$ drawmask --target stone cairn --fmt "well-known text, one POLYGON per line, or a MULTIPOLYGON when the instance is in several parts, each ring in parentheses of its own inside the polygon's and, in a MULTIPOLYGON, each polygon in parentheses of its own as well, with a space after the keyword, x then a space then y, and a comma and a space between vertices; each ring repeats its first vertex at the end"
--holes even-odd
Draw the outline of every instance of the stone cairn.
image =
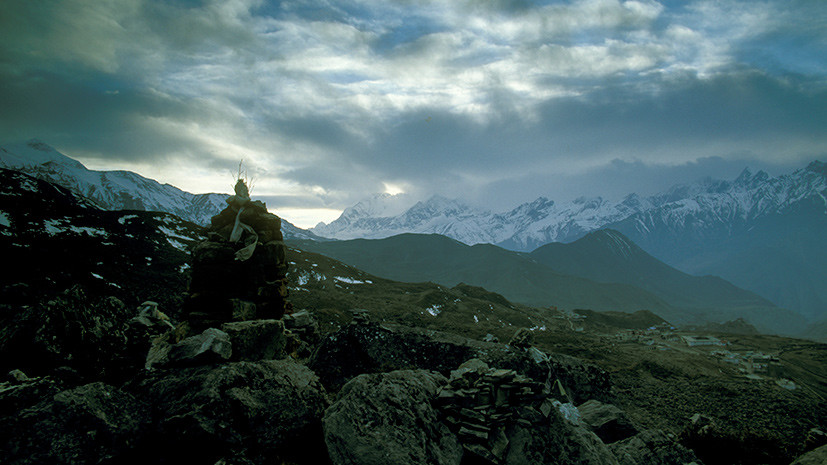
POLYGON ((209 327, 221 327, 223 322, 262 319, 280 319, 286 313, 291 313, 292 309, 286 298, 288 294, 286 276, 288 266, 279 217, 268 212, 263 201, 251 201, 246 183, 240 178, 235 187, 235 194, 227 199, 228 207, 212 218, 207 240, 196 245, 193 250, 192 278, 184 309, 190 334, 197 334, 209 327))
POLYGON ((547 386, 520 375, 515 370, 490 368, 485 362, 478 359, 471 359, 452 372, 448 384, 439 392, 436 402, 446 423, 457 435, 463 447, 468 451, 492 463, 500 463, 510 443, 505 432, 510 425, 522 425, 528 428, 549 417, 553 409, 560 409, 561 403, 552 397, 547 386))

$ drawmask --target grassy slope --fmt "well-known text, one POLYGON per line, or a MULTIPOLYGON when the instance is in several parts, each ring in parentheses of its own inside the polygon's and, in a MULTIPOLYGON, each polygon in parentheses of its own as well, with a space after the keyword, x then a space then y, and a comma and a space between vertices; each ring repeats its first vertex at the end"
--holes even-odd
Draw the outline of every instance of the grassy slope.
POLYGON ((690 314, 701 316, 710 321, 720 322, 742 316, 765 332, 783 332, 789 334, 796 334, 802 331, 806 324, 804 318, 788 310, 777 307, 771 302, 749 291, 740 288, 716 276, 692 276, 671 267, 645 252, 623 235, 615 231, 602 230, 590 234, 570 244, 552 243, 539 248, 529 254, 531 258, 561 273, 578 276, 600 282, 629 284, 646 290, 690 314))
POLYGON ((483 287, 503 295, 512 301, 537 306, 556 306, 562 308, 588 308, 599 310, 635 311, 647 309, 668 318, 677 316, 666 302, 650 293, 626 284, 605 284, 558 273, 524 255, 489 245, 468 246, 443 236, 405 234, 385 239, 340 241, 323 243, 297 242, 297 246, 332 257, 374 274, 399 281, 412 282, 432 281, 447 286, 453 286, 461 282, 483 287))

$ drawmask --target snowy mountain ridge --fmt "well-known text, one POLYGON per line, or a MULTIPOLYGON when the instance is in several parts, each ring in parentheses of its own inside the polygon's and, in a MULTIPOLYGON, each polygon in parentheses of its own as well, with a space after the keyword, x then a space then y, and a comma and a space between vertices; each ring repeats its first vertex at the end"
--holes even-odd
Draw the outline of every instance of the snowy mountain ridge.
POLYGON ((129 209, 168 212, 197 224, 208 224, 211 216, 225 207, 226 194, 191 194, 168 184, 162 184, 129 171, 97 171, 89 170, 79 162, 62 154, 43 142, 33 139, 24 144, 8 145, 0 150, 0 166, 25 172, 38 178, 58 184, 90 199, 100 207, 109 210, 120 210, 129 209))
MULTIPOLYGON (((166 212, 200 225, 208 225, 211 217, 225 208, 228 194, 217 193, 193 194, 168 184, 163 184, 130 171, 96 171, 87 169, 83 164, 61 153, 40 140, 33 139, 21 144, 10 144, 0 148, 0 167, 21 171, 37 178, 57 184, 92 201, 98 207, 107 210, 140 210, 166 212)), ((285 237, 308 239, 319 239, 313 235, 283 220, 282 227, 285 237)))
POLYGON ((686 220, 697 218, 698 212, 707 212, 710 222, 752 221, 770 214, 782 212, 803 200, 817 196, 827 207, 825 163, 813 162, 808 167, 774 178, 762 170, 754 174, 747 168, 733 182, 707 179, 697 183, 676 186, 663 193, 647 197, 631 194, 617 203, 598 197, 582 197, 567 203, 557 203, 544 197, 523 204, 507 212, 497 213, 475 209, 458 201, 435 196, 424 202, 419 202, 403 213, 395 216, 372 215, 366 209, 353 207, 345 211, 340 218, 328 224, 321 223, 310 230, 318 235, 335 239, 367 238, 372 239, 384 238, 403 233, 443 234, 467 244, 492 243, 514 250, 527 251, 550 242, 571 242, 590 232, 633 217, 639 218, 639 228, 645 228, 653 215, 676 228, 686 227, 686 220))

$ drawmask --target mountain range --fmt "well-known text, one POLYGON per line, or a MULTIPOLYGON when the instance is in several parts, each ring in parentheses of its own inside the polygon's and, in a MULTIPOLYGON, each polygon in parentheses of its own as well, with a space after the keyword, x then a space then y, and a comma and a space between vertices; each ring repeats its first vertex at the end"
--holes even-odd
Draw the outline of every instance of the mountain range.
MULTIPOLYGON (((824 317, 827 254, 820 240, 827 229, 825 209, 825 165, 816 161, 803 170, 776 178, 747 170, 733 182, 707 180, 696 184, 675 187, 666 193, 644 199, 632 194, 619 203, 582 198, 563 206, 542 198, 502 214, 484 213, 456 200, 435 197, 405 209, 407 198, 385 194, 347 209, 332 225, 321 224, 312 230, 327 235, 338 226, 352 235, 376 236, 419 228, 442 236, 405 235, 383 241, 328 241, 283 221, 285 237, 311 250, 324 253, 376 275, 404 281, 430 281, 452 286, 465 282, 503 294, 512 301, 533 305, 630 311, 648 309, 676 322, 722 321, 742 316, 763 330, 798 333, 806 323, 799 315, 817 322, 824 317), (559 239, 530 253, 517 252, 489 244, 508 235, 509 239, 498 241, 504 247, 523 237, 521 244, 542 243, 541 234, 559 239), (677 268, 697 274, 715 274, 725 278, 691 276, 671 266, 678 262, 677 268)), ((127 171, 94 172, 38 140, 0 148, 0 164, 60 185, 104 210, 153 210, 171 213, 199 225, 225 206, 226 194, 191 194, 127 171)))
MULTIPOLYGON (((646 309, 677 323, 721 322, 742 316, 766 332, 798 333, 804 329, 803 319, 719 278, 687 276, 652 258, 616 231, 606 230, 593 233, 571 244, 549 244, 529 254, 510 251, 488 244, 469 246, 444 236, 405 234, 381 240, 321 241, 293 239, 293 265, 304 262, 307 253, 317 252, 355 267, 330 264, 329 277, 322 279, 319 266, 305 263, 291 274, 299 302, 307 285, 316 282, 325 290, 348 286, 375 293, 388 278, 405 282, 435 282, 430 288, 442 297, 435 300, 425 295, 419 314, 433 308, 455 308, 459 297, 445 298, 446 288, 471 289, 467 286, 482 286, 473 295, 484 296, 491 306, 474 304, 479 318, 492 318, 494 313, 504 326, 513 324, 509 312, 522 312, 507 300, 540 308, 580 309, 632 312, 646 309)), ((26 282, 31 289, 61 289, 79 284, 132 301, 161 298, 167 306, 176 304, 165 300, 167 286, 185 289, 188 265, 188 245, 204 237, 204 228, 168 213, 133 210, 105 211, 86 198, 63 187, 12 170, 0 169, 0 242, 9 261, 31 265, 3 269, 4 283, 26 282)), ((405 297, 394 297, 390 307, 398 306, 405 297)))
MULTIPOLYGON (((163 184, 130 171, 96 171, 87 169, 83 164, 61 153, 40 140, 33 139, 23 143, 0 146, 0 167, 22 171, 37 178, 57 184, 88 199, 97 206, 106 210, 134 210, 167 212, 198 225, 208 225, 212 216, 225 207, 228 194, 219 193, 193 194, 168 184, 163 184)), ((318 239, 313 234, 282 220, 283 236, 290 238, 318 239)))
POLYGON ((706 179, 693 184, 678 185, 663 193, 646 197, 630 194, 617 203, 601 198, 579 198, 569 203, 557 203, 542 197, 504 213, 494 213, 473 208, 460 201, 437 196, 418 203, 396 216, 376 216, 375 212, 386 211, 378 205, 395 201, 392 196, 380 195, 345 210, 337 220, 310 229, 318 235, 342 240, 360 237, 378 239, 403 233, 442 234, 469 245, 484 243, 495 244, 510 250, 529 251, 552 242, 569 243, 600 229, 609 228, 620 232, 651 255, 676 268, 695 275, 714 274, 761 295, 779 305, 796 311, 813 322, 827 318, 827 250, 822 243, 827 230, 827 164, 816 161, 804 168, 774 178, 762 170, 754 174, 747 168, 733 181, 706 179))

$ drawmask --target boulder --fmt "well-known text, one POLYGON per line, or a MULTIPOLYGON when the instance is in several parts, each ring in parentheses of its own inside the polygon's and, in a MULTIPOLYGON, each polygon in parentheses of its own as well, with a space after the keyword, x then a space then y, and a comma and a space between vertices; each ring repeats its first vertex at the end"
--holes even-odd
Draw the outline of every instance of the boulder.
POLYGON ((509 444, 503 463, 509 465, 538 465, 552 463, 560 465, 618 465, 617 460, 605 444, 592 432, 582 425, 576 425, 565 419, 558 410, 552 409, 547 420, 519 422, 508 428, 507 433, 509 444))
POLYGON ((609 447, 617 459, 620 465, 677 465, 696 464, 700 462, 692 451, 679 444, 660 430, 644 430, 632 437, 613 443, 609 447))
POLYGON ((21 411, 14 417, 4 418, 0 423, 0 462, 19 464, 82 464, 121 463, 133 458, 134 451, 142 448, 148 425, 148 408, 133 396, 114 387, 101 383, 92 383, 58 393, 51 398, 21 411))
POLYGON ((137 315, 128 321, 124 330, 125 339, 124 350, 119 357, 119 362, 122 367, 122 378, 127 379, 146 366, 147 353, 151 350, 155 341, 170 339, 172 335, 165 337, 168 333, 175 333, 175 328, 168 317, 158 308, 158 304, 152 301, 145 301, 138 308, 137 315))
POLYGON ((827 445, 825 445, 806 453, 795 460, 791 465, 822 465, 827 463, 827 445))
POLYGON ((827 445, 827 434, 819 428, 811 428, 808 432, 805 438, 803 446, 804 450, 807 451, 817 448, 823 445, 827 445))
POLYGON ((284 315, 283 319, 286 329, 289 331, 288 338, 287 352, 296 358, 300 358, 305 359, 310 357, 321 338, 321 334, 319 324, 310 312, 306 310, 302 310, 291 314, 284 315))
POLYGON ((634 435, 638 432, 626 414, 621 410, 615 406, 610 404, 605 404, 597 400, 590 400, 578 406, 579 413, 584 423, 590 427, 604 443, 608 444, 625 439, 634 435))
POLYGON ((280 320, 253 320, 225 323, 221 328, 229 337, 232 347, 232 361, 252 361, 277 359, 285 357, 286 336, 284 322, 280 320))
POLYGON ((214 328, 208 328, 199 335, 189 337, 171 346, 167 356, 167 365, 186 366, 209 364, 229 360, 232 355, 232 346, 229 335, 225 332, 214 328))
POLYGON ((336 401, 325 413, 323 424, 325 440, 332 462, 337 465, 406 464, 460 464, 463 452, 456 436, 439 420, 437 412, 430 403, 446 380, 443 376, 422 370, 402 370, 381 374, 364 374, 353 379, 343 387, 336 401))
POLYGON ((534 336, 533 332, 526 328, 519 328, 515 333, 509 341, 509 345, 519 348, 528 349, 533 344, 534 336))
POLYGON ((213 463, 219 459, 233 456, 240 449, 272 461, 292 451, 302 454, 310 463, 319 454, 326 461, 326 455, 321 432, 321 419, 328 404, 325 392, 316 375, 306 367, 290 360, 268 360, 256 362, 238 362, 153 372, 136 386, 135 390, 145 396, 153 406, 157 421, 158 449, 170 451, 166 457, 172 464, 174 460, 182 460, 186 463, 213 463))
POLYGON ((43 377, 28 378, 0 383, 0 417, 15 415, 18 411, 32 406, 44 400, 53 396, 65 388, 63 383, 59 380, 49 376, 43 377))

